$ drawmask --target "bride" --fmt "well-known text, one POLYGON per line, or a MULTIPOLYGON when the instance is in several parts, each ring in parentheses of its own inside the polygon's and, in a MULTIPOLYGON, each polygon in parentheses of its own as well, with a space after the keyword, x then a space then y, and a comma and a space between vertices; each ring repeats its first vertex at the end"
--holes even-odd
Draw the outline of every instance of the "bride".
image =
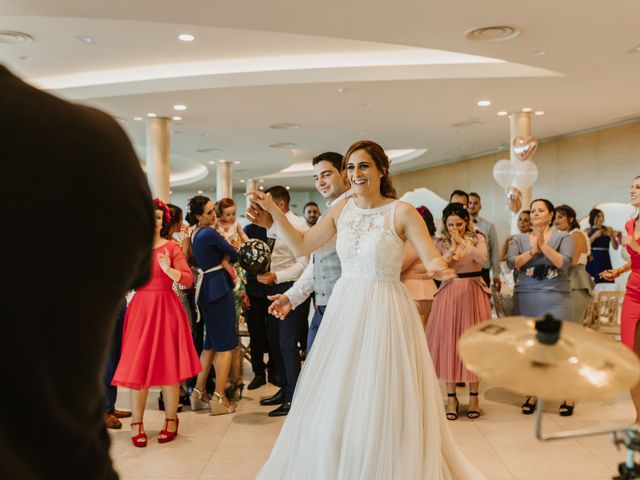
POLYGON ((283 213, 268 196, 261 192, 248 194, 253 208, 264 209, 271 215, 280 235, 296 255, 306 255, 320 247, 337 233, 337 250, 342 266, 342 276, 335 285, 317 337, 298 382, 291 408, 270 457, 258 475, 258 479, 327 479, 476 480, 485 478, 460 452, 446 422, 440 390, 426 343, 418 311, 400 279, 404 241, 410 241, 430 273, 446 280, 453 275, 433 244, 424 222, 412 205, 397 200, 389 175, 389 161, 381 146, 371 141, 360 141, 350 147, 344 159, 354 198, 338 202, 308 231, 301 233, 289 224, 283 213))

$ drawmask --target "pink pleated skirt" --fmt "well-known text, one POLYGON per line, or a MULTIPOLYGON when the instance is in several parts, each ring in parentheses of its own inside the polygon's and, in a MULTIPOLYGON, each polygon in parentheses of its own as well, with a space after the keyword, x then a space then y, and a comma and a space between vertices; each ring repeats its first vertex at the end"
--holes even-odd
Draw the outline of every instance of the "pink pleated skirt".
POLYGON ((469 328, 481 322, 491 318, 490 295, 487 288, 479 278, 456 278, 444 284, 436 294, 426 330, 426 335, 428 346, 438 378, 450 382, 476 382, 480 379, 473 373, 466 369, 458 354, 457 343, 461 335, 469 328))

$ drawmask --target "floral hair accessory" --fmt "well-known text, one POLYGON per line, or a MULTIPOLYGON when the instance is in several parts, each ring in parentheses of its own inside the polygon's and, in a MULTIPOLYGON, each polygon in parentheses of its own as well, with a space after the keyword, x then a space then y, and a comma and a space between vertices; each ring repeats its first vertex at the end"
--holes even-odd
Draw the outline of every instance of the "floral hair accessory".
POLYGON ((416 208, 416 209, 420 215, 424 217, 424 215, 427 210, 428 209, 424 206, 422 205, 417 207, 416 208))
POLYGON ((160 208, 163 212, 164 219, 166 223, 170 223, 171 221, 171 213, 169 207, 163 201, 158 198, 156 198, 153 200, 156 206, 160 208))

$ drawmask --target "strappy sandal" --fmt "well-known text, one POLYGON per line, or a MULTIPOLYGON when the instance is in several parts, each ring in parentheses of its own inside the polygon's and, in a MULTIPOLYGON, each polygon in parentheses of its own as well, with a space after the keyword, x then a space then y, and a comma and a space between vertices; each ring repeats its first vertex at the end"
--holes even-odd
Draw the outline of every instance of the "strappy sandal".
MULTIPOLYGON (((466 416, 470 419, 477 419, 480 415, 480 411, 478 410, 468 410, 466 416)), ((469 392, 469 395, 473 397, 478 397, 479 393, 477 392, 469 392)))
POLYGON ((521 408, 522 414, 529 415, 533 414, 535 412, 537 404, 537 398, 535 401, 531 402, 532 396, 527 396, 526 400, 525 401, 521 406, 521 408))
POLYGON ((219 415, 234 413, 236 410, 236 404, 230 403, 226 406, 224 402, 225 398, 218 393, 214 391, 214 398, 211 399, 210 404, 210 415, 214 416, 219 415))
POLYGON ((565 402, 563 401, 559 408, 559 412, 560 416, 567 417, 572 415, 574 410, 575 405, 569 405, 565 402))
POLYGON ((163 429, 159 433, 158 439, 158 443, 168 443, 174 440, 178 434, 179 418, 165 418, 163 429), (168 426, 169 422, 176 422, 176 431, 169 431, 168 426))
POLYGON ((244 384, 241 379, 236 382, 237 383, 233 383, 225 389, 225 393, 226 397, 233 401, 238 401, 242 399, 243 390, 244 388, 244 384))
POLYGON ((142 432, 143 422, 132 422, 131 424, 132 430, 134 426, 138 426, 138 434, 131 437, 131 441, 135 447, 147 447, 148 438, 145 432, 142 432))
POLYGON ((189 398, 192 411, 205 410, 210 408, 210 401, 203 398, 204 397, 203 393, 198 388, 194 388, 189 398))
MULTIPOLYGON (((452 421, 457 419, 458 417, 459 402, 457 398, 456 393, 449 393, 446 395, 450 398, 454 398, 456 403, 455 412, 446 411, 446 417, 447 419, 452 421)), ((447 407, 448 409, 448 404, 447 407)))

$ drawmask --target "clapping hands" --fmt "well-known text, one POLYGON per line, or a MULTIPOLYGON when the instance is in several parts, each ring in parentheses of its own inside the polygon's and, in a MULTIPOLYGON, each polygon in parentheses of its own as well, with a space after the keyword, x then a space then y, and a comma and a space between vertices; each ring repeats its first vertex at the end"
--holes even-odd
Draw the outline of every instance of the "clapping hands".
POLYGON ((157 258, 158 263, 160 267, 164 273, 168 273, 168 272, 171 267, 171 259, 168 251, 165 247, 165 249, 163 249, 163 253, 158 253, 157 258))

